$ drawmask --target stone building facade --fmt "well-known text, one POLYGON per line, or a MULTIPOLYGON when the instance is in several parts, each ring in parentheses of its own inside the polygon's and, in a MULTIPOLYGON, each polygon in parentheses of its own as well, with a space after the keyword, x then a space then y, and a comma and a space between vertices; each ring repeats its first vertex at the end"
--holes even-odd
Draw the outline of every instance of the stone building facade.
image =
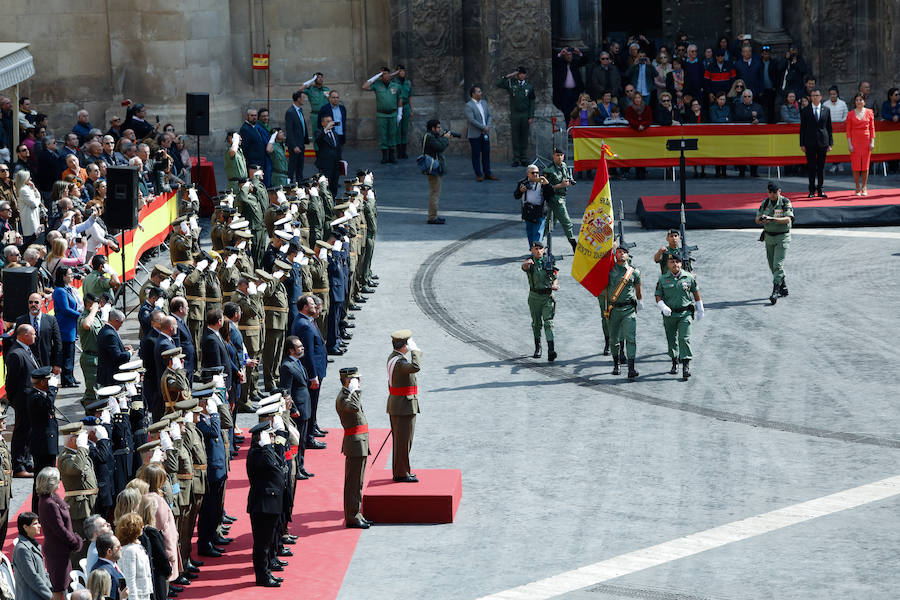
POLYGON ((251 53, 271 51, 271 119, 279 125, 295 88, 317 71, 325 72, 327 86, 340 91, 348 112, 349 138, 360 145, 374 142, 374 97, 359 86, 383 65, 406 64, 414 87, 411 153, 416 151, 426 120, 435 117, 456 130, 465 129, 462 110, 469 86, 481 83, 494 112, 497 132, 495 154, 506 151, 506 99, 493 89, 496 78, 524 63, 538 92, 538 120, 534 128, 539 154, 547 154, 552 141, 549 118, 560 114, 550 104, 551 55, 561 45, 577 45, 595 51, 607 36, 642 30, 659 40, 670 40, 680 29, 708 43, 720 36, 745 32, 779 47, 797 40, 821 85, 839 84, 846 98, 860 79, 869 79, 880 98, 895 82, 900 60, 893 24, 900 22, 900 4, 895 0, 647 0, 629 14, 621 0, 268 0, 118 0, 113 3, 102 0, 43 0, 31 3, 7 2, 0 20, 0 40, 30 43, 37 73, 20 90, 59 127, 67 127, 78 108, 87 107, 96 126, 114 114, 125 115, 119 101, 127 97, 146 104, 150 114, 183 130, 185 93, 210 92, 212 137, 202 144, 222 147, 224 130, 238 126, 247 105, 260 106, 266 103, 266 73, 251 70, 251 53))

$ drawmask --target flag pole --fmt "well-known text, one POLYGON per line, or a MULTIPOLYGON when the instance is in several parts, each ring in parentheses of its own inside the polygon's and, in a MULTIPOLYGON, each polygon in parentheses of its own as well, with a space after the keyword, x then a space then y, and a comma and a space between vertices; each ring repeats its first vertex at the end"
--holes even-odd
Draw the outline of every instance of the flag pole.
POLYGON ((271 60, 271 45, 269 40, 267 40, 267 90, 267 100, 266 105, 267 109, 271 110, 270 103, 270 82, 271 60))

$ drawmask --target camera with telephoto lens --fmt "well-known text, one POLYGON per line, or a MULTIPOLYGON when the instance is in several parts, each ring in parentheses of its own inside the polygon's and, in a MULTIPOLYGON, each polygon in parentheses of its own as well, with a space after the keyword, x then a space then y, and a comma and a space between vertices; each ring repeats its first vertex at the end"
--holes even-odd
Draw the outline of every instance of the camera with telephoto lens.
POLYGON ((84 277, 85 273, 83 269, 75 267, 71 268, 73 279, 77 280, 81 280, 84 277))
POLYGON ((459 133, 451 130, 447 130, 442 132, 442 135, 447 134, 455 138, 460 138, 463 136, 459 133))

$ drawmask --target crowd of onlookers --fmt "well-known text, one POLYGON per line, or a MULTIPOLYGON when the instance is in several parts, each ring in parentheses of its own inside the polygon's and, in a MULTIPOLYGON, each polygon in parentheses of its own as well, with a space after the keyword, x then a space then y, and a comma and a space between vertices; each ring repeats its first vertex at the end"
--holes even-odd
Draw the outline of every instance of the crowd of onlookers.
MULTIPOLYGON (((849 107, 837 86, 821 87, 795 43, 782 55, 765 44, 760 45, 743 33, 733 40, 723 37, 710 45, 702 45, 690 40, 686 34, 680 32, 673 43, 655 43, 642 35, 631 36, 623 44, 616 40, 608 40, 594 59, 577 49, 565 48, 554 58, 554 103, 566 116, 569 126, 629 126, 640 132, 655 124, 660 126, 703 123, 800 123, 800 109, 809 104, 811 91, 819 87, 828 97, 823 103, 830 111, 832 122, 845 122, 849 107)), ((860 92, 877 119, 897 122, 900 118, 900 89, 891 86, 885 101, 879 102, 866 80, 850 95, 860 92)), ((716 167, 716 176, 725 176, 725 167, 716 167)))

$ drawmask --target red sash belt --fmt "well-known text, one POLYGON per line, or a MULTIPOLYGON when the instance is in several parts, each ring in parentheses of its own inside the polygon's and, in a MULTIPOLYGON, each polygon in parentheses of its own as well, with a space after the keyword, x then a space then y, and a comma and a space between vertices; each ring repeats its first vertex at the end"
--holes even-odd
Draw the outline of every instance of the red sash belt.
POLYGON ((417 395, 418 390, 417 386, 401 387, 389 387, 389 394, 392 395, 404 396, 413 395, 417 395))
POLYGON ((360 434, 364 433, 368 433, 369 429, 367 424, 363 425, 360 425, 345 429, 344 432, 344 436, 348 436, 360 434))

